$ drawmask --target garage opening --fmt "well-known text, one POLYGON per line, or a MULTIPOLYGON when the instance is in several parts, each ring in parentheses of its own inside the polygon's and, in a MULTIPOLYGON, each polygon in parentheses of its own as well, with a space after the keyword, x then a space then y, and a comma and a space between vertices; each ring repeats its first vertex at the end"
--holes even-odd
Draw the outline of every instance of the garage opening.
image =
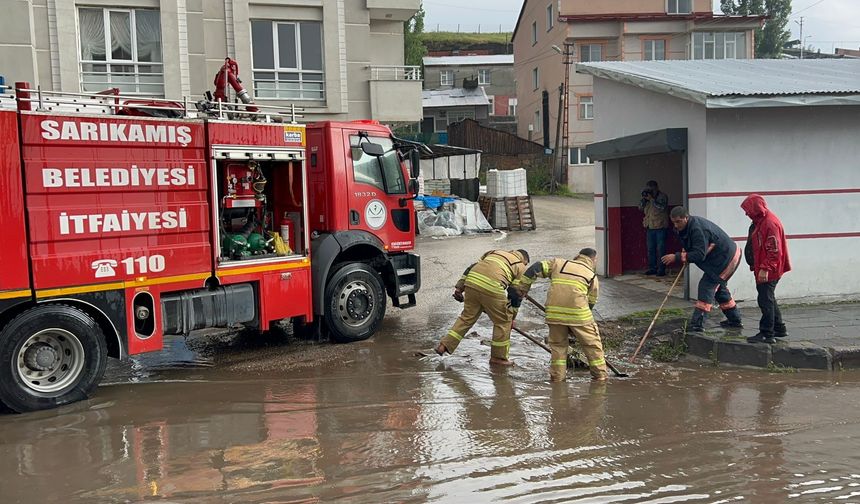
MULTIPOLYGON (((586 151, 590 158, 601 162, 603 191, 597 201, 602 201, 603 225, 597 229, 597 240, 603 244, 603 270, 606 276, 651 290, 666 293, 681 267, 677 264, 669 268, 663 277, 645 274, 649 268, 646 241, 646 229, 643 224, 644 214, 640 207, 648 181, 656 181, 660 191, 668 197, 668 213, 674 206, 684 205, 687 200, 687 129, 666 129, 595 143, 587 146, 586 151)), ((665 254, 680 251, 680 244, 670 229, 665 230, 665 254)), ((686 278, 672 293, 679 297, 687 297, 686 278)))

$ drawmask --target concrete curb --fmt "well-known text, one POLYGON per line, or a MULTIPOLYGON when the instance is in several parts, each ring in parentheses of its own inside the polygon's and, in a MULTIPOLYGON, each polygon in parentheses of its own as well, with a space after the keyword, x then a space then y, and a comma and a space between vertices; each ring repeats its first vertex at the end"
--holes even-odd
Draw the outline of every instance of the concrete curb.
POLYGON ((823 347, 807 341, 780 341, 773 345, 761 343, 753 344, 747 343, 743 337, 708 332, 704 333, 687 333, 686 338, 687 354, 730 365, 766 367, 771 363, 777 365, 799 369, 816 369, 823 370, 860 368, 860 348, 852 347, 823 347))

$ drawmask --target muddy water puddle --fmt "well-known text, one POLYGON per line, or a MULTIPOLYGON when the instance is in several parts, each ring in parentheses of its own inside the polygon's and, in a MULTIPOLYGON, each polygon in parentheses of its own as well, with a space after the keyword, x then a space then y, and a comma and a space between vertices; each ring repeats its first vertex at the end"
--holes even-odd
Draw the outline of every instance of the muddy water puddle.
MULTIPOLYGON (((632 370, 633 377, 593 385, 584 373, 574 373, 568 384, 548 384, 545 357, 535 348, 516 344, 511 352, 518 365, 505 371, 489 368, 486 349, 473 340, 465 341, 456 356, 415 359, 407 341, 416 335, 402 335, 362 345, 339 346, 337 358, 318 366, 297 366, 265 361, 280 350, 267 344, 251 351, 255 365, 218 360, 177 347, 139 366, 114 370, 113 384, 100 388, 93 400, 52 412, 0 416, 0 494, 3 502, 134 502, 153 501, 198 503, 341 502, 596 502, 860 502, 860 375, 816 373, 786 375, 691 366, 679 368, 653 366, 632 370)), ((249 361, 246 348, 235 358, 249 361)))

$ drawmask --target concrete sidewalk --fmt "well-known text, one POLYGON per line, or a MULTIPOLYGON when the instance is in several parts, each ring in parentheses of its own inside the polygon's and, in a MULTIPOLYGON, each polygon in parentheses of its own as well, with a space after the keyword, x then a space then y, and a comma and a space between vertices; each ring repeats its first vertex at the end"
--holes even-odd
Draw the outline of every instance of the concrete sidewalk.
POLYGON ((789 336, 772 345, 746 343, 746 337, 757 334, 760 315, 758 308, 747 307, 742 309, 745 327, 741 330, 726 330, 717 325, 722 316, 716 311, 706 325, 704 334, 686 334, 687 352, 693 355, 718 361, 722 363, 766 367, 771 363, 778 365, 800 369, 860 369, 860 303, 839 303, 812 305, 787 305, 781 309, 788 330, 789 336))
MULTIPOLYGON (((757 334, 760 313, 754 300, 740 304, 745 328, 741 330, 725 330, 718 325, 723 316, 717 308, 713 310, 706 324, 704 333, 688 333, 685 338, 688 354, 729 364, 765 367, 772 364, 801 369, 843 369, 860 368, 860 303, 841 303, 810 305, 786 305, 781 309, 790 336, 773 345, 746 343, 746 337, 757 334)), ((637 312, 657 309, 665 295, 629 283, 602 278, 600 299, 597 306, 598 316, 610 320, 637 312)), ((675 308, 684 308, 686 313, 692 314, 692 302, 671 298, 665 306, 675 308)), ((680 339, 680 333, 675 336, 676 341, 680 339)))

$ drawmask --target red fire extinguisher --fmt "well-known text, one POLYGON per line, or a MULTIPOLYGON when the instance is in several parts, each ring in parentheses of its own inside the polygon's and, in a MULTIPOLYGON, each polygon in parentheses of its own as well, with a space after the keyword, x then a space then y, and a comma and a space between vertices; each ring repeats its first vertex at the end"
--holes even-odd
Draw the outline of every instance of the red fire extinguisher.
POLYGON ((291 218, 290 219, 286 213, 282 217, 280 224, 280 235, 282 240, 286 245, 292 249, 292 245, 290 242, 290 234, 293 227, 293 222, 291 218))

